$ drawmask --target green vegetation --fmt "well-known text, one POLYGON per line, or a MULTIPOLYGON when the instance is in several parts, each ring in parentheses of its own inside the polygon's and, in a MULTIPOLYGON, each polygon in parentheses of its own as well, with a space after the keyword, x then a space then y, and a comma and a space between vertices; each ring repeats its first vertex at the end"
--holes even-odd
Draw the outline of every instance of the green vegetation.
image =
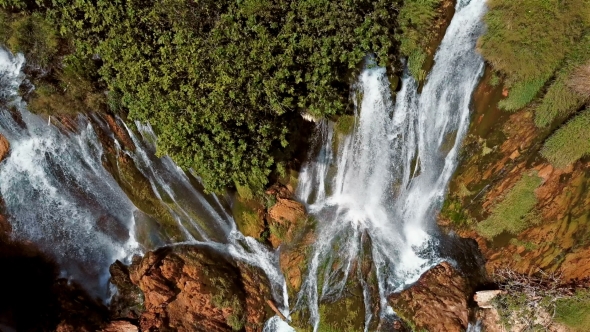
POLYGON ((587 331, 590 324, 590 290, 581 290, 576 292, 574 296, 556 301, 555 316, 555 320, 565 325, 574 331, 587 331))
POLYGON ((503 77, 503 82, 509 89, 509 96, 498 104, 500 108, 510 111, 517 111, 539 98, 540 102, 535 105, 535 122, 538 127, 546 127, 558 119, 562 121, 582 106, 584 98, 571 87, 568 83, 573 75, 580 71, 579 66, 590 58, 590 0, 575 0, 564 3, 558 0, 526 0, 522 1, 490 0, 488 4, 489 10, 485 17, 487 32, 479 41, 479 48, 482 54, 503 77))
POLYGON ((318 117, 332 116, 343 113, 349 106, 348 100, 349 76, 368 53, 374 53, 378 64, 385 65, 392 59, 395 4, 388 1, 208 1, 189 2, 178 0, 153 2, 83 1, 54 1, 55 6, 44 7, 61 32, 75 36, 76 51, 85 56, 99 54, 103 64, 99 72, 110 90, 120 93, 122 104, 128 111, 131 118, 152 123, 159 135, 158 154, 171 156, 180 166, 194 169, 202 177, 207 189, 216 191, 236 184, 260 193, 271 173, 285 164, 296 146, 299 113, 304 110, 318 117))
POLYGON ((483 55, 493 66, 497 70, 505 75, 511 85, 517 82, 545 79, 549 78, 560 65, 568 52, 582 35, 584 30, 590 23, 590 3, 586 0, 575 0, 564 2, 557 0, 525 0, 521 1, 499 0, 491 0, 487 2, 489 10, 485 17, 485 21, 488 27, 487 32, 479 41, 479 47, 483 55))
POLYGON ((59 40, 57 34, 52 25, 38 14, 28 15, 9 15, 7 12, 0 14, 0 25, 2 29, 0 36, 2 43, 6 44, 11 50, 25 54, 27 60, 35 66, 43 67, 48 65, 52 59, 58 52, 59 40))
POLYGON ((581 158, 590 154, 590 107, 582 112, 556 131, 545 143, 540 153, 557 168, 563 168, 581 158))
POLYGON ((449 220, 454 227, 464 227, 472 223, 469 218, 467 212, 463 209, 461 200, 456 197, 448 197, 444 202, 443 206, 440 213, 440 216, 445 219, 449 220))
POLYGON ((515 83, 510 92, 509 96, 505 99, 501 100, 497 105, 502 109, 513 112, 518 110, 529 104, 537 95, 545 83, 545 79, 534 79, 536 80, 524 81, 515 83))
POLYGON ((399 13, 398 21, 400 32, 396 37, 400 43, 400 52, 408 58, 408 68, 411 74, 419 81, 425 80, 426 72, 422 69, 428 54, 428 49, 436 35, 436 31, 433 31, 433 22, 438 16, 437 10, 440 6, 443 0, 406 0, 399 13))
POLYGON ((537 200, 534 191, 541 183, 542 179, 532 173, 531 175, 524 175, 505 196, 503 200, 495 205, 492 209, 491 215, 485 220, 479 223, 476 227, 478 233, 490 240, 501 233, 506 232, 514 235, 525 229, 529 226, 534 215, 530 213, 536 204, 537 200))
POLYGON ((338 119, 335 125, 335 128, 338 133, 345 134, 350 134, 354 128, 355 121, 355 117, 351 115, 343 115, 338 118, 338 119))
POLYGON ((551 124, 557 118, 565 118, 580 108, 588 96, 584 96, 582 91, 577 91, 573 86, 582 86, 579 84, 571 84, 572 78, 575 83, 577 76, 584 82, 582 65, 585 61, 590 60, 590 33, 587 33, 578 43, 566 58, 563 65, 557 73, 555 78, 547 90, 536 109, 535 114, 535 122, 538 127, 545 127, 551 124))

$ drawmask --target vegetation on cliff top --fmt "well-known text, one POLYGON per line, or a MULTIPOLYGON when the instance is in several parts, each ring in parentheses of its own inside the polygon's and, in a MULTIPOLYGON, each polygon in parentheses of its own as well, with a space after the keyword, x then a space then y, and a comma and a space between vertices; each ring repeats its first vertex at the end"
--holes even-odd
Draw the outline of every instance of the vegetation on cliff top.
MULTIPOLYGON (((576 0, 565 2, 554 0, 547 1, 535 0, 515 1, 499 0, 490 0, 488 3, 489 11, 484 18, 488 28, 478 43, 478 47, 483 56, 504 79, 504 84, 508 91, 508 96, 498 104, 500 108, 510 111, 517 111, 529 105, 535 110, 535 124, 540 128, 557 126, 582 109, 588 98, 580 84, 583 80, 584 66, 590 62, 590 0, 576 0)), ((578 137, 581 133, 573 133, 571 125, 568 133, 578 137)), ((552 144, 563 139, 554 137, 552 144)), ((563 163, 558 162, 555 166, 562 167, 563 163)), ((576 153, 579 158, 584 154, 576 153)), ((573 162, 578 158, 566 161, 573 162)))
MULTIPOLYGON (((367 54, 374 54, 379 65, 386 65, 394 59, 396 17, 401 4, 395 1, 330 1, 326 0, 209 1, 75 1, 30 2, 19 0, 1 0, 0 4, 15 20, 4 25, 17 33, 2 40, 15 51, 23 50, 41 66, 56 52, 56 38, 62 41, 58 52, 77 63, 99 64, 98 76, 91 79, 109 91, 107 101, 95 94, 95 86, 76 95, 75 100, 88 101, 93 108, 114 105, 127 110, 130 117, 142 121, 150 121, 159 134, 159 154, 169 155, 182 167, 194 169, 202 178, 209 190, 219 190, 227 186, 246 186, 257 192, 266 184, 269 173, 283 171, 299 140, 300 112, 305 111, 319 117, 333 116, 347 112, 349 105, 349 77, 367 54), (30 36, 22 30, 21 21, 33 22, 41 33, 30 36)), ((401 21, 403 53, 410 55, 432 19, 436 1, 407 1, 401 21)), ((45 100, 38 103, 39 109, 50 108, 50 112, 59 112, 72 103, 58 102, 70 87, 85 86, 63 78, 70 70, 57 70, 52 80, 57 80, 60 94, 55 96, 55 84, 38 88, 38 96, 45 100)))
POLYGON ((590 155, 590 107, 582 112, 556 131, 544 144, 541 150, 541 154, 556 167, 563 168, 571 164, 581 158, 590 155))

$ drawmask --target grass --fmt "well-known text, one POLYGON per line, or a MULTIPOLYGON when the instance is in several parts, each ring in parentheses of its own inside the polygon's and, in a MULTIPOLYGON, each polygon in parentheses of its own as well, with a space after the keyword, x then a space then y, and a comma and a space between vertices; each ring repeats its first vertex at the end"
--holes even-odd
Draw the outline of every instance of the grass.
POLYGON ((541 155, 545 157, 551 164, 557 168, 563 168, 575 162, 579 159, 590 154, 590 108, 588 108, 568 122, 549 137, 541 150, 541 155))
POLYGON ((506 99, 501 100, 498 104, 499 107, 504 110, 513 112, 518 110, 524 107, 530 103, 538 94, 544 85, 546 79, 535 79, 531 80, 518 82, 513 85, 509 95, 506 99))
POLYGON ((579 72, 581 65, 590 59, 590 52, 587 51, 590 49, 590 34, 586 34, 567 56, 563 65, 558 72, 555 79, 549 87, 544 95, 535 111, 535 124, 541 128, 546 127, 552 123, 557 117, 566 117, 580 108, 584 101, 585 97, 578 93, 568 85, 573 75, 574 76, 579 72))
POLYGON ((576 294, 570 298, 563 299, 557 301, 555 311, 555 320, 567 326, 573 331, 587 331, 590 324, 590 290, 577 291, 576 294))
POLYGON ((488 218, 477 225, 476 229, 479 234, 490 240, 502 233, 507 232, 511 234, 517 234, 529 226, 532 215, 530 213, 538 201, 533 191, 541 184, 542 179, 537 176, 533 175, 524 175, 505 196, 503 200, 494 206, 491 214, 488 218))
POLYGON ((402 54, 408 58, 408 68, 413 77, 420 81, 424 80, 426 73, 422 68, 427 57, 427 51, 430 44, 436 35, 432 30, 433 22, 438 16, 437 10, 442 2, 442 0, 406 0, 399 12, 398 21, 401 32, 396 37, 400 43, 400 50, 402 54))
POLYGON ((590 3, 585 0, 574 0, 565 2, 558 0, 523 0, 519 1, 505 0, 488 0, 489 10, 484 19, 487 26, 487 32, 479 40, 478 47, 483 56, 492 64, 495 69, 507 76, 509 85, 513 83, 534 80, 545 77, 550 77, 561 64, 563 60, 582 35, 584 30, 590 23, 590 3))

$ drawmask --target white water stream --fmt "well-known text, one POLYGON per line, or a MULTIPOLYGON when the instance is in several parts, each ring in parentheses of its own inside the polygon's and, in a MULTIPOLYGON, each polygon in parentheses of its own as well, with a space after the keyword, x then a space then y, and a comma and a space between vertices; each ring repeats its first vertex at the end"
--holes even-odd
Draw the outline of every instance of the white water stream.
MULTIPOLYGON (((392 313, 386 302, 387 295, 414 281, 428 268, 442 259, 438 254, 434 216, 440 207, 447 184, 456 166, 458 148, 468 126, 470 96, 483 70, 483 61, 475 52, 475 42, 482 29, 480 19, 485 11, 484 0, 458 0, 456 13, 435 58, 436 63, 420 95, 413 78, 405 76, 394 105, 384 68, 365 69, 360 76, 356 89, 359 101, 353 134, 338 137, 337 151, 333 149, 334 130, 331 124, 322 123, 317 139, 322 148, 303 169, 299 181, 298 196, 308 204, 309 211, 319 220, 318 237, 313 249, 308 272, 297 300, 296 308, 307 307, 316 328, 319 322, 319 300, 341 297, 349 278, 358 277, 363 288, 366 307, 374 300, 380 301, 382 318, 392 313), (375 265, 380 299, 371 299, 366 277, 359 273, 351 277, 352 267, 359 257, 369 257, 375 265)), ((35 243, 57 260, 66 276, 82 283, 96 296, 107 298, 108 266, 117 259, 124 260, 143 250, 175 243, 199 243, 212 246, 252 265, 262 268, 270 279, 275 299, 285 314, 289 306, 284 279, 279 270, 277 255, 253 239, 242 236, 228 212, 224 199, 202 193, 196 180, 181 170, 168 158, 155 158, 155 136, 150 127, 136 124, 139 134, 127 130, 136 147, 135 152, 123 149, 114 134, 110 134, 118 153, 127 154, 149 182, 153 193, 177 222, 182 238, 171 238, 163 233, 154 234, 147 240, 138 241, 138 233, 153 221, 134 205, 112 175, 103 166, 104 151, 94 126, 107 126, 101 119, 78 118, 78 132, 68 132, 29 112, 15 93, 22 78, 21 69, 24 60, 21 56, 13 57, 2 49, 0 53, 1 98, 12 94, 13 101, 0 108, 0 131, 11 143, 11 154, 0 165, 0 191, 12 224, 14 237, 35 243), (10 113, 8 107, 17 108, 10 113)), ((273 317, 264 331, 291 330, 286 323, 273 317)), ((368 311, 364 317, 367 323, 374 318, 368 311)))
MULTIPOLYGON (((485 0, 458 0, 454 17, 435 56, 435 64, 420 95, 414 79, 406 74, 402 81, 402 89, 397 93, 395 105, 392 99, 389 82, 384 68, 371 68, 363 70, 357 82, 355 100, 362 100, 356 106, 356 121, 353 132, 348 135, 338 134, 330 123, 325 122, 320 125, 316 140, 321 148, 303 168, 299 178, 298 197, 307 204, 308 211, 319 220, 318 235, 309 264, 309 271, 298 297, 297 308, 308 308, 316 330, 319 323, 319 301, 338 298, 343 295, 349 278, 359 277, 364 290, 365 308, 372 302, 364 275, 349 275, 368 244, 379 287, 380 318, 394 313, 387 303, 388 295, 417 280, 422 273, 442 260, 437 250, 435 215, 440 209, 448 183, 457 164, 457 155, 462 139, 468 129, 471 95, 484 69, 483 59, 475 52, 475 44, 483 29, 481 18, 486 10, 485 0), (339 143, 334 151, 335 135, 339 143)), ((366 328, 372 317, 371 312, 365 312, 366 328)))
MULTIPOLYGON (((68 131, 57 121, 50 122, 30 112, 15 92, 23 78, 21 70, 24 60, 20 55, 13 57, 6 51, 0 50, 1 95, 10 100, 7 105, 0 107, 0 133, 7 138, 11 146, 10 154, 0 165, 0 195, 4 199, 9 221, 13 227, 12 236, 18 239, 32 242, 54 258, 61 268, 64 276, 80 282, 91 294, 106 300, 110 265, 116 260, 128 260, 131 255, 162 246, 182 243, 203 244, 227 253, 236 259, 261 268, 268 276, 277 306, 287 314, 288 302, 284 279, 278 268, 278 256, 252 238, 246 238, 237 229, 232 217, 227 211, 228 204, 215 196, 204 194, 197 178, 192 179, 167 157, 159 158, 155 156, 155 135, 150 127, 135 123, 141 138, 127 128, 127 132, 136 147, 133 151, 125 150, 104 121, 96 115, 92 121, 82 116, 78 116, 77 132, 68 131), (105 151, 97 135, 98 128, 109 135, 117 154, 126 154, 150 184, 152 193, 177 223, 177 231, 180 235, 170 236, 167 232, 159 230, 158 221, 137 208, 124 192, 111 173, 104 168, 105 151)), ((120 174, 125 171, 117 162, 116 172, 120 174)), ((127 127, 122 121, 117 120, 121 126, 127 127)))

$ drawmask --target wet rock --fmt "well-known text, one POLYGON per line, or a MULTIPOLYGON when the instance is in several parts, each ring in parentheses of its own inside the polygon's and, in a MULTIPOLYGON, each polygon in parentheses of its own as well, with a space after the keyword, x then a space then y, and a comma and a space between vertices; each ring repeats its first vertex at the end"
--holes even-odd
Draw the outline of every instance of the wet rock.
POLYGON ((0 162, 4 160, 8 154, 10 150, 10 145, 7 139, 1 134, 0 135, 0 162))
POLYGON ((281 198, 277 195, 277 203, 268 210, 268 218, 271 229, 270 240, 274 248, 277 248, 287 237, 291 237, 300 223, 302 223, 306 218, 305 207, 300 203, 291 199, 281 198))
POLYGON ((114 321, 110 323, 100 332, 137 332, 139 331, 137 327, 129 322, 125 321, 114 321))
POLYGON ((186 246, 177 246, 172 248, 163 248, 147 254, 141 259, 136 259, 129 269, 129 275, 131 282, 138 286, 144 294, 145 311, 141 315, 139 320, 141 331, 173 330, 181 332, 186 331, 239 331, 243 329, 248 332, 261 331, 265 321, 274 314, 265 302, 271 298, 269 284, 261 270, 248 266, 218 253, 208 247, 186 246))
POLYGON ((118 260, 115 263, 111 265, 109 270, 111 275, 110 283, 117 287, 117 292, 113 297, 110 305, 111 313, 111 317, 115 319, 129 319, 138 320, 144 309, 144 303, 143 294, 137 285, 133 284, 129 275, 128 267, 118 260))
POLYGON ((391 295, 389 299, 390 304, 400 317, 409 322, 418 330, 424 329, 431 332, 440 331, 463 331, 467 329, 469 320, 469 311, 468 302, 472 291, 467 280, 453 267, 448 262, 443 262, 425 273, 420 278, 413 286, 399 293, 391 295))

